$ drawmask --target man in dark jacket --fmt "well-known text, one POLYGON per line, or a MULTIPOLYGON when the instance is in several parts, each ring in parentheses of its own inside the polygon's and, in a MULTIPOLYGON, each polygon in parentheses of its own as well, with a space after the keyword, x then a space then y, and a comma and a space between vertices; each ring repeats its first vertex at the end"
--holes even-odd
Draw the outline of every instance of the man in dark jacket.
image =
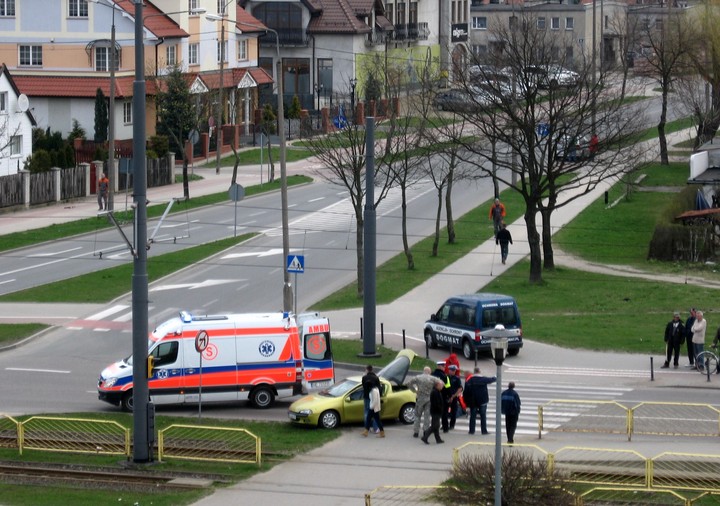
MULTIPOLYGON (((379 379, 373 370, 373 366, 369 364, 366 367, 366 374, 362 377, 361 382, 363 389, 364 411, 364 416, 363 420, 367 419, 369 413, 370 399, 370 392, 374 386, 382 393, 382 387, 379 379)), ((374 432, 377 432, 379 429, 376 422, 373 419, 372 424, 374 432)))
POLYGON ((441 414, 443 431, 447 433, 449 424, 448 415, 450 383, 448 376, 444 373, 445 364, 444 360, 437 362, 437 368, 432 373, 432 375, 439 379, 445 387, 441 390, 444 406, 441 414))
POLYGON ((437 445, 444 442, 439 435, 440 421, 443 411, 446 411, 446 405, 444 401, 442 391, 444 387, 443 383, 438 382, 430 395, 430 402, 431 424, 424 432, 421 439, 425 444, 429 444, 428 439, 431 433, 434 434, 437 445))
POLYGON ((496 235, 496 245, 499 244, 501 249, 501 258, 502 264, 505 264, 509 253, 509 244, 513 243, 511 235, 509 230, 507 230, 505 223, 502 223, 501 228, 496 235))
POLYGON ((501 413, 505 415, 506 432, 508 441, 510 444, 514 443, 514 433, 515 433, 519 417, 521 406, 520 396, 514 391, 515 385, 514 381, 508 384, 508 389, 502 392, 501 397, 501 413))
POLYGON ((675 312, 671 321, 666 325, 664 339, 666 346, 666 360, 661 368, 669 368, 671 358, 673 358, 673 364, 676 369, 679 365, 679 359, 680 347, 685 339, 685 329, 681 321, 679 312, 675 312))
POLYGON ((457 416, 457 412, 459 408, 459 398, 463 392, 462 381, 458 374, 459 370, 457 365, 451 365, 449 368, 450 373, 448 377, 450 385, 449 389, 446 389, 447 401, 448 405, 447 416, 443 417, 443 432, 448 432, 449 429, 454 429, 457 416))
POLYGON ((487 385, 495 382, 497 377, 485 377, 481 375, 480 369, 476 367, 472 376, 467 380, 463 391, 463 395, 468 407, 470 409, 469 434, 474 434, 476 426, 476 418, 479 411, 480 416, 481 434, 488 434, 487 425, 487 419, 486 415, 489 398, 487 385))

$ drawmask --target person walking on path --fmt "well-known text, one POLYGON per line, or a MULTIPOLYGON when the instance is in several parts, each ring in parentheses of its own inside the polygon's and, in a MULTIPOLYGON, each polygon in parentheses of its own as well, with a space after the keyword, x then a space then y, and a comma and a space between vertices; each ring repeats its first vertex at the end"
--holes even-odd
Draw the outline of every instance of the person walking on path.
POLYGON ((108 202, 109 180, 104 173, 101 173, 98 180, 97 195, 98 205, 100 211, 107 210, 108 202))
POLYGON ((675 312, 671 321, 666 325, 664 339, 666 346, 666 360, 661 368, 669 368, 671 357, 673 360, 673 365, 675 369, 679 366, 679 359, 680 347, 685 339, 685 331, 684 326, 680 319, 680 312, 675 312))
POLYGON ((419 437, 420 427, 422 418, 422 426, 423 434, 430 426, 431 421, 430 404, 430 397, 437 384, 443 385, 440 379, 431 375, 431 367, 425 366, 422 374, 415 377, 410 380, 407 385, 411 390, 415 390, 417 395, 415 409, 415 418, 413 430, 413 437, 419 437))
POLYGON ((509 250, 509 244, 513 244, 513 241, 509 230, 507 230, 505 223, 501 223, 501 229, 496 234, 496 245, 499 244, 501 251, 501 258, 502 264, 505 264, 508 256, 509 250))
POLYGON ((444 410, 446 411, 445 403, 443 397, 442 391, 444 388, 444 384, 437 382, 430 396, 430 411, 432 419, 430 426, 424 431, 421 439, 425 444, 429 444, 428 439, 431 433, 435 436, 435 440, 437 444, 445 443, 440 436, 439 430, 440 426, 440 419, 444 410))
POLYGON ((499 231, 500 231, 502 222, 503 222, 506 215, 506 210, 504 204, 503 205, 497 197, 490 209, 489 218, 492 219, 494 228, 494 234, 496 237, 499 231))
MULTIPOLYGON (((368 364, 366 367, 366 374, 362 377, 361 382, 363 388, 364 410, 364 419, 365 421, 368 417, 370 406, 370 393, 372 388, 375 387, 379 389, 381 388, 380 380, 374 372, 372 365, 368 364)), ((379 426, 373 421, 373 428, 376 433, 379 429, 379 426)))
POLYGON ((705 338, 707 327, 707 320, 703 319, 703 311, 696 311, 695 316, 695 320, 691 327, 692 335, 692 341, 697 368, 701 371, 704 367, 704 364, 698 363, 697 360, 697 356, 704 351, 705 338))
POLYGON ((381 407, 381 399, 379 387, 373 386, 370 391, 369 398, 369 410, 365 420, 365 429, 362 433, 363 437, 367 437, 372 424, 375 423, 379 429, 376 437, 381 438, 385 438, 384 428, 380 417, 381 407))
POLYGON ((488 434, 487 425, 487 418, 486 416, 489 397, 487 385, 495 382, 497 377, 486 377, 481 375, 480 368, 476 367, 472 376, 467 380, 463 391, 465 400, 470 410, 469 429, 469 434, 474 434, 476 426, 476 419, 478 412, 480 415, 480 425, 482 434, 488 434))
POLYGON ((695 367, 695 361, 694 346, 692 342, 692 332, 691 328, 695 321, 696 312, 696 308, 690 308, 690 315, 687 319, 684 326, 685 331, 685 335, 687 346, 687 351, 689 362, 688 367, 693 368, 695 367))
POLYGON ((501 412, 505 417, 506 432, 508 443, 513 444, 514 442, 514 435, 516 430, 521 407, 520 397, 515 390, 515 382, 509 382, 508 389, 502 392, 501 397, 501 412))

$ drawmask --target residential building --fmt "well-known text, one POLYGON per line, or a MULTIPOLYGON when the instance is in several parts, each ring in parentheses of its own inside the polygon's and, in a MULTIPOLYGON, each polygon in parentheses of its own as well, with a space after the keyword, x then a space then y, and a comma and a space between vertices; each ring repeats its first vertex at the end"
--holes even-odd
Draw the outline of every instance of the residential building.
POLYGON ((14 174, 23 169, 25 161, 32 153, 32 128, 37 124, 30 110, 28 97, 21 94, 8 70, 5 65, 0 65, 0 176, 4 176, 14 174))

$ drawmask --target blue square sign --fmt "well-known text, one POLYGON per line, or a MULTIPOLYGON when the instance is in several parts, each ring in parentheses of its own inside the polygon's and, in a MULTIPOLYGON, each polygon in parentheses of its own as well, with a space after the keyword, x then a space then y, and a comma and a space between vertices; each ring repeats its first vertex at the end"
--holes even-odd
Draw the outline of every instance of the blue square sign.
POLYGON ((304 255, 289 255, 287 258, 287 272, 292 273, 304 273, 304 255))

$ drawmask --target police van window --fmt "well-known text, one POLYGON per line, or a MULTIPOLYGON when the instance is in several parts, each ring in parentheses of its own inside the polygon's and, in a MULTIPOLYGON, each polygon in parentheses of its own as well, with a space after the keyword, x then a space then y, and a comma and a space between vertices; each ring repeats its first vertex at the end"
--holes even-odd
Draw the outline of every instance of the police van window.
POLYGON ((466 325, 468 324, 466 307, 458 305, 453 305, 450 311, 450 316, 448 321, 451 323, 461 325, 466 325))
POLYGON ((514 307, 505 307, 501 308, 485 308, 483 311, 483 317, 482 328, 494 328, 496 325, 501 324, 505 326, 517 326, 517 319, 514 307))
POLYGON ((304 353, 305 358, 313 360, 329 360, 331 357, 331 352, 329 344, 329 333, 318 333, 316 334, 309 334, 305 336, 304 353))
POLYGON ((466 324, 469 326, 475 326, 476 315, 476 311, 474 307, 470 308, 466 308, 466 316, 467 320, 466 324))
POLYGON ((437 314, 438 320, 443 321, 448 321, 449 317, 450 309, 451 305, 443 305, 440 309, 437 314))
POLYGON ((152 352, 153 357, 155 358, 155 366, 174 363, 177 359, 179 346, 177 341, 172 342, 160 343, 152 352))
POLYGON ((514 307, 508 306, 509 307, 504 307, 500 309, 500 313, 501 323, 506 326, 517 326, 518 324, 517 317, 517 313, 514 307))

